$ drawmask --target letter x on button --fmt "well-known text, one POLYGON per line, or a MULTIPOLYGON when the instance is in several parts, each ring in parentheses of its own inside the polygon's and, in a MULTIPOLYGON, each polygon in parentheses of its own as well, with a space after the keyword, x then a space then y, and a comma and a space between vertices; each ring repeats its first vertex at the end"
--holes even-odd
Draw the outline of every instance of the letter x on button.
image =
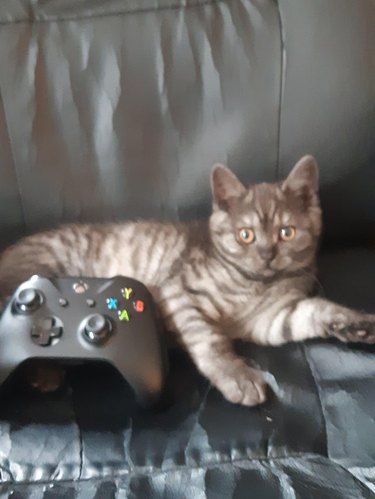
POLYGON ((107 306, 109 310, 117 310, 118 308, 118 300, 116 298, 110 297, 111 298, 107 298, 106 303, 107 301, 107 306))

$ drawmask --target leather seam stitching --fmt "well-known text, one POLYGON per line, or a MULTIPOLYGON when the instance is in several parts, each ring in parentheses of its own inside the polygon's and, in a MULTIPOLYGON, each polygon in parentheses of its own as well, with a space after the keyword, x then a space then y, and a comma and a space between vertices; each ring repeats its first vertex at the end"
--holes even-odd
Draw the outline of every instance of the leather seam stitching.
POLYGON ((5 101, 2 97, 1 86, 1 81, 0 84, 0 99, 2 100, 4 112, 4 124, 7 136, 9 140, 9 148, 12 160, 13 166, 13 170, 15 183, 17 190, 17 196, 19 203, 20 211, 22 215, 23 229, 25 233, 27 229, 24 201, 22 195, 21 182, 19 173, 17 168, 17 164, 14 152, 13 142, 11 132, 8 121, 7 110, 5 101))
POLYGON ((156 7, 147 7, 131 10, 119 10, 111 12, 104 12, 95 14, 87 14, 67 15, 59 17, 58 15, 46 15, 42 17, 38 16, 22 19, 0 20, 0 25, 25 24, 43 23, 56 22, 54 23, 64 22, 84 20, 105 18, 106 17, 113 17, 136 14, 140 14, 154 12, 160 12, 170 10, 187 10, 192 8, 203 7, 207 5, 213 5, 227 1, 225 0, 197 0, 195 4, 184 5, 177 3, 173 3, 169 5, 156 7))
POLYGON ((280 58, 280 75, 279 98, 279 102, 277 120, 278 124, 277 125, 278 130, 277 137, 277 146, 276 165, 275 172, 276 180, 280 180, 280 155, 281 133, 281 121, 283 100, 285 85, 286 52, 284 23, 283 24, 279 1, 276 0, 277 11, 279 24, 280 38, 280 47, 281 51, 280 58))
MULTIPOLYGON (((349 469, 334 460, 316 453, 295 453, 284 456, 268 457, 241 458, 230 460, 226 460, 215 463, 213 462, 202 465, 181 465, 169 468, 150 469, 150 467, 136 467, 133 469, 129 469, 119 473, 111 473, 99 476, 85 478, 75 479, 74 478, 57 480, 52 478, 45 480, 39 480, 9 481, 0 482, 0 485, 43 485, 52 483, 56 485, 67 483, 91 482, 97 482, 109 479, 114 480, 136 475, 152 476, 164 473, 201 469, 207 470, 226 465, 234 465, 242 463, 256 462, 260 462, 274 463, 286 461, 293 459, 297 461, 301 460, 312 461, 316 459, 322 462, 327 461, 338 467, 352 476, 358 484, 370 490, 363 482, 353 475, 349 469)), ((363 466, 362 469, 371 470, 375 469, 375 466, 363 466)))

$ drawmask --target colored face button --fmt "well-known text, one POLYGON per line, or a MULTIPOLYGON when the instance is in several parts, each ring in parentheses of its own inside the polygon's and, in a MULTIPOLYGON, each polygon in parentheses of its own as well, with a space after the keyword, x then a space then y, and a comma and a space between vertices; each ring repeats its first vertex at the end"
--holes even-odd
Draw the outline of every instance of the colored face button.
POLYGON ((136 300, 134 303, 134 308, 136 312, 141 313, 144 311, 144 302, 141 300, 136 300))
POLYGON ((107 308, 110 310, 117 310, 118 308, 118 300, 116 298, 110 297, 111 298, 107 298, 106 303, 107 301, 107 308))
POLYGON ((130 319, 127 311, 125 309, 123 310, 119 310, 118 312, 118 316, 120 321, 124 321, 129 322, 130 319))
POLYGON ((122 288, 121 291, 122 296, 127 300, 132 296, 133 292, 132 288, 122 288))

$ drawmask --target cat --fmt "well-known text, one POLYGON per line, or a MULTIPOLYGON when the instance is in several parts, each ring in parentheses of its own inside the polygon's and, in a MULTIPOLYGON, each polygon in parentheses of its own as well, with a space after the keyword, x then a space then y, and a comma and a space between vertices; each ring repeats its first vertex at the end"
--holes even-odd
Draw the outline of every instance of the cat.
POLYGON ((222 165, 214 165, 211 176, 211 187, 213 200, 212 213, 208 219, 186 223, 132 222, 97 225, 67 225, 57 229, 26 237, 5 251, 0 258, 0 292, 3 300, 13 293, 18 284, 35 274, 47 277, 64 276, 108 277, 122 275, 139 279, 149 288, 159 308, 167 330, 172 331, 181 346, 187 350, 198 369, 230 402, 252 407, 266 401, 266 384, 260 372, 248 365, 232 348, 233 340, 239 339, 265 345, 275 345, 312 338, 335 337, 343 341, 375 343, 375 315, 364 314, 312 295, 316 278, 316 257, 321 231, 321 211, 318 193, 318 168, 313 156, 305 156, 299 160, 285 180, 277 183, 263 183, 245 187, 230 169, 222 165))

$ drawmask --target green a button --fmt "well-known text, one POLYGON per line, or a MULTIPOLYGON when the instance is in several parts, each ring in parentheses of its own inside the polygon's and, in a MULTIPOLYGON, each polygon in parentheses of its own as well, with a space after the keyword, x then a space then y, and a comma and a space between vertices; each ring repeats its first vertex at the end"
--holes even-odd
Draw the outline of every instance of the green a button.
POLYGON ((127 310, 123 309, 125 310, 119 310, 118 312, 118 316, 120 321, 124 321, 129 322, 130 320, 129 314, 128 314, 127 310))

